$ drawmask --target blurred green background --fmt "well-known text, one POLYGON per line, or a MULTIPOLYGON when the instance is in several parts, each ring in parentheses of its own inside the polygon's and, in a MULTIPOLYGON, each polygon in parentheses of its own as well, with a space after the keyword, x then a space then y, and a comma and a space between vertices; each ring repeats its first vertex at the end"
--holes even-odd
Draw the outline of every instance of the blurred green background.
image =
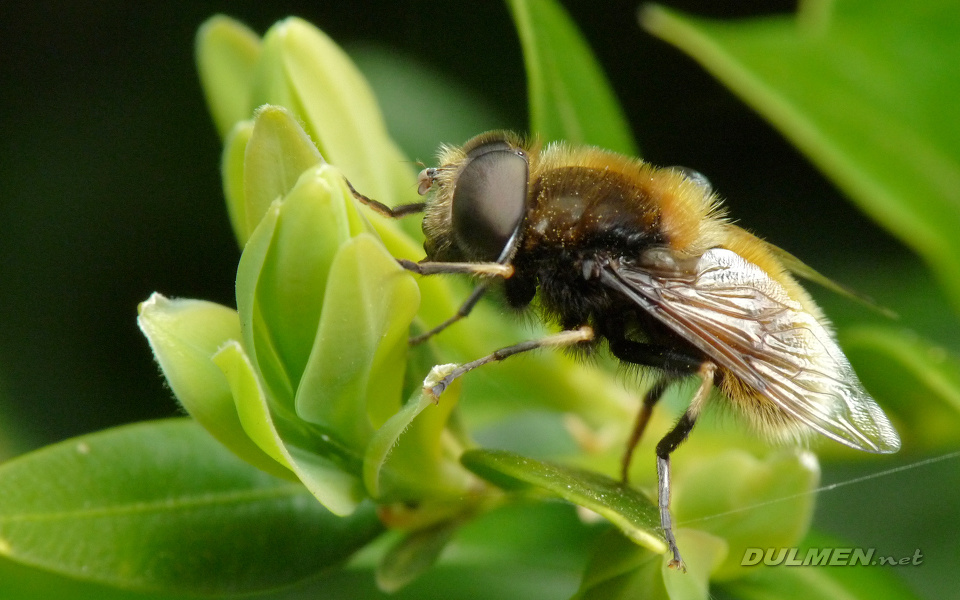
MULTIPOLYGON (((260 32, 284 16, 297 15, 313 22, 353 53, 378 90, 392 130, 411 158, 430 162, 437 142, 459 143, 486 127, 523 128, 526 121, 526 90, 519 44, 505 6, 499 2, 441 4, 419 0, 337 2, 206 2, 140 5, 124 2, 6 2, 0 9, 4 32, 0 57, 0 386, 0 456, 11 456, 67 437, 128 422, 179 413, 135 324, 136 305, 154 291, 233 305, 234 272, 239 253, 223 209, 219 170, 220 143, 204 104, 192 59, 195 28, 214 12, 226 12, 260 32), (456 94, 463 109, 460 115, 432 113, 430 100, 438 94, 456 94)), ((690 166, 704 173, 725 198, 739 223, 799 256, 829 276, 872 295, 894 309, 919 302, 924 320, 909 324, 947 347, 960 348, 955 317, 914 255, 860 214, 780 135, 682 53, 644 33, 635 22, 636 2, 567 1, 563 2, 592 45, 624 107, 645 158, 657 164, 690 166)), ((923 566, 900 569, 911 587, 929 598, 960 597, 949 575, 960 559, 956 461, 948 461, 822 494, 815 526, 883 553, 906 557, 919 547, 926 557, 923 566)), ((699 15, 726 18, 793 12, 795 1, 663 1, 668 6, 699 15)), ((826 484, 911 461, 905 456, 850 467, 826 466, 826 484)), ((869 318, 862 308, 817 292, 834 315, 869 318)))

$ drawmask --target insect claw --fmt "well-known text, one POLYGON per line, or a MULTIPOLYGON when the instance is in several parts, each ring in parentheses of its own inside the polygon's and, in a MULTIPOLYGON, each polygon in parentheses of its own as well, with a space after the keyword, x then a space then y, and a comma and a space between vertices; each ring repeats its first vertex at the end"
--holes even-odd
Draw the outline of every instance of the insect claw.
POLYGON ((457 376, 457 371, 458 365, 454 364, 436 365, 424 380, 422 389, 424 394, 430 398, 435 404, 439 404, 439 398, 442 394, 457 376))
POLYGON ((413 261, 406 259, 396 259, 397 263, 404 269, 409 271, 418 272, 418 265, 413 261))
POLYGON ((425 393, 431 398, 434 404, 439 405, 439 398, 445 390, 447 386, 446 382, 441 382, 433 386, 424 389, 425 393))

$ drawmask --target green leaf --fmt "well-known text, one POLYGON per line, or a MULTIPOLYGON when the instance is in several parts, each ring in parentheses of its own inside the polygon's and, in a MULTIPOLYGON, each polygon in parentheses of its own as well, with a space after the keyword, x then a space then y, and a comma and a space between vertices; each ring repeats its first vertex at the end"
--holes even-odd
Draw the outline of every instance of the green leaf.
POLYGON ((688 571, 680 572, 668 566, 671 556, 660 554, 636 545, 618 532, 610 530, 597 545, 585 572, 576 600, 604 600, 610 598, 641 598, 672 600, 710 598, 709 589, 710 574, 727 555, 727 546, 723 540, 701 531, 686 529, 676 531, 678 544, 687 549, 683 554, 688 571))
POLYGON ((642 15, 645 28, 688 53, 774 125, 865 211, 927 260, 951 295, 956 308, 960 303, 960 155, 960 62, 943 58, 960 56, 960 14, 953 0, 926 0, 921 3, 905 3, 894 0, 839 0, 835 2, 804 2, 796 18, 783 17, 721 22, 685 17, 663 8, 650 8, 642 15))
POLYGON ((431 568, 456 531, 458 524, 449 520, 408 534, 390 548, 380 562, 376 571, 376 579, 378 587, 385 592, 395 592, 408 584, 431 568))
MULTIPOLYGON (((725 540, 729 548, 725 561, 712 569, 712 577, 717 580, 742 576, 741 558, 747 547, 787 547, 797 545, 806 533, 812 518, 820 471, 815 455, 805 451, 780 451, 760 460, 743 450, 729 449, 713 456, 699 456, 695 462, 673 471, 671 504, 677 528, 697 528, 725 540)), ((681 553, 686 554, 686 548, 678 542, 681 553)))
POLYGON ((265 318, 258 297, 258 285, 260 276, 276 230, 280 211, 279 200, 269 208, 245 246, 239 262, 236 279, 236 294, 243 348, 260 375, 266 392, 274 402, 287 404, 292 409, 295 387, 278 354, 276 345, 264 323, 265 318))
POLYGON ((293 116, 283 107, 266 105, 258 109, 255 116, 253 130, 244 152, 243 193, 245 224, 240 242, 245 243, 264 215, 271 203, 286 196, 293 188, 303 173, 323 160, 315 145, 293 116))
POLYGON ((201 83, 215 124, 221 137, 225 137, 238 121, 250 118, 254 106, 251 100, 251 86, 255 64, 260 54, 260 41, 257 35, 241 23, 222 15, 216 15, 205 22, 198 31, 196 39, 196 60, 201 83))
POLYGON ((364 448, 377 428, 400 408, 407 347, 407 334, 419 304, 419 290, 413 278, 403 270, 371 234, 362 234, 342 244, 331 265, 315 342, 296 397, 296 413, 308 421, 329 427, 354 448, 364 448))
POLYGON ((879 305, 896 313, 900 318, 892 320, 865 306, 832 293, 818 293, 814 287, 816 301, 834 324, 841 338, 844 329, 864 325, 901 326, 916 330, 919 335, 952 348, 960 348, 960 327, 944 326, 956 322, 957 316, 945 292, 919 258, 911 254, 904 254, 899 257, 881 261, 849 261, 833 270, 838 281, 874 299, 879 305))
POLYGON ((658 508, 645 496, 636 490, 601 474, 529 459, 506 451, 484 450, 471 450, 464 453, 461 460, 466 467, 481 476, 502 487, 535 486, 571 502, 600 514, 622 530, 626 536, 635 542, 656 552, 666 552, 666 545, 660 528, 658 508))
POLYGON ((242 427, 250 439, 274 460, 289 469, 293 468, 282 442, 276 433, 263 391, 257 378, 255 371, 242 347, 238 342, 231 340, 220 347, 212 359, 228 381, 242 427))
POLYGON ((420 389, 406 404, 381 426, 373 436, 367 447, 364 463, 364 484, 373 498, 380 498, 382 494, 381 485, 381 470, 389 455, 400 437, 423 410, 434 404, 433 400, 420 389))
POLYGON ((364 229, 356 224, 360 218, 353 204, 345 198, 342 179, 339 171, 326 165, 306 171, 280 205, 276 227, 257 277, 256 298, 262 326, 273 345, 293 388, 299 385, 314 345, 330 279, 330 271, 342 244, 364 229))
POLYGON ((371 505, 344 520, 329 513, 300 485, 276 479, 237 459, 192 421, 178 419, 127 426, 62 442, 19 458, 0 467, 0 552, 9 559, 79 579, 139 590, 207 594, 244 593, 289 585, 340 563, 381 531, 371 505))
MULTIPOLYGON (((364 481, 371 496, 383 502, 412 501, 443 502, 455 498, 463 498, 476 481, 460 466, 458 454, 462 449, 448 434, 445 428, 460 395, 460 382, 456 381, 444 393, 442 402, 437 403, 419 387, 405 405, 391 417, 376 431, 367 447, 364 463, 364 481)), ((445 366, 437 366, 427 378, 434 377, 445 366)))
POLYGON ((933 448, 954 447, 960 435, 960 358, 945 348, 921 337, 913 332, 888 326, 861 326, 841 329, 840 340, 863 382, 883 406, 894 414, 898 430, 911 448, 917 449, 925 446, 933 448))
POLYGON ((331 265, 341 244, 351 237, 369 229, 345 187, 340 171, 327 165, 319 165, 304 172, 282 202, 275 202, 265 214, 245 247, 237 272, 237 301, 245 350, 262 375, 270 397, 293 410, 294 397, 314 344, 321 313, 331 265))
POLYGON ((350 450, 334 440, 334 435, 313 430, 290 415, 282 413, 283 408, 274 404, 279 415, 275 416, 246 355, 238 343, 232 342, 227 344, 214 356, 214 360, 229 382, 243 427, 253 441, 276 461, 291 469, 312 494, 333 513, 341 516, 352 513, 365 496, 357 474, 356 460, 351 462, 350 450))
POLYGON ((261 59, 257 66, 253 84, 254 105, 265 103, 281 105, 290 110, 302 120, 305 129, 329 163, 338 165, 360 192, 389 204, 417 201, 414 174, 388 135, 375 99, 366 81, 344 52, 318 28, 298 18, 288 18, 271 27, 264 38, 261 59))
POLYGON ((45 570, 31 567, 0 557, 0 597, 7 599, 24 600, 49 600, 54 598, 58 600, 171 600, 171 594, 136 592, 86 581, 82 581, 45 570))
POLYGON ((212 360, 219 347, 229 340, 240 339, 240 325, 236 311, 211 302, 183 299, 168 299, 155 292, 150 298, 138 307, 138 324, 146 337, 169 384, 182 406, 193 417, 218 440, 245 461, 274 475, 289 478, 291 474, 252 442, 241 424, 228 383, 212 360))
POLYGON ((224 196, 231 225, 241 249, 248 239, 253 230, 248 230, 248 221, 246 197, 244 178, 246 150, 253 132, 253 121, 248 120, 239 122, 226 136, 221 161, 221 174, 224 196))
POLYGON ((531 133, 539 134, 546 141, 565 140, 575 144, 592 144, 629 155, 637 154, 628 123, 612 89, 595 57, 565 10, 555 0, 508 0, 523 50, 528 82, 531 133))
POLYGON ((337 599, 378 600, 487 600, 493 598, 536 600, 552 600, 569 597, 576 589, 587 554, 604 526, 583 523, 569 504, 539 502, 535 503, 513 503, 479 515, 463 524, 443 550, 434 567, 398 591, 388 595, 374 587, 373 572, 381 562, 382 552, 363 551, 347 567, 318 580, 317 597, 326 597, 337 589, 337 599))
MULTIPOLYGON (((408 326, 416 310, 419 293, 413 278, 400 268, 368 230, 369 226, 358 212, 338 170, 322 164, 305 172, 282 202, 274 202, 249 240, 238 268, 237 295, 245 356, 262 378, 263 390, 252 376, 250 384, 237 389, 239 406, 251 406, 256 420, 269 424, 268 435, 254 436, 274 455, 280 454, 324 505, 338 514, 348 513, 363 496, 360 480, 362 458, 373 431, 400 408, 408 326)), ((234 366, 242 369, 244 365, 234 360, 234 366)))
POLYGON ((663 555, 637 545, 626 537, 618 530, 610 530, 600 538, 587 565, 578 593, 574 596, 574 600, 600 600, 639 597, 655 600, 668 600, 668 596, 662 574, 663 555))

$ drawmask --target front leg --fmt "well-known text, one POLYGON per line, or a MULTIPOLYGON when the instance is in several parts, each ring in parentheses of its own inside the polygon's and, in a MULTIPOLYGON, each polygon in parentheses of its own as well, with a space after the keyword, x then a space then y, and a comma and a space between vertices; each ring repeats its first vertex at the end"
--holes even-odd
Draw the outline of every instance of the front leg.
MULTIPOLYGON (((448 262, 416 262, 405 259, 397 259, 398 264, 405 269, 423 276, 438 274, 468 274, 477 276, 510 278, 514 273, 514 268, 509 264, 485 262, 470 263, 448 262)), ((477 286, 471 294, 463 303, 454 315, 433 328, 419 335, 410 338, 409 343, 413 345, 420 344, 468 315, 489 287, 490 283, 484 282, 477 286)))
POLYGON ((485 282, 477 286, 471 294, 463 303, 454 315, 438 325, 423 333, 409 339, 409 345, 415 345, 420 344, 435 335, 441 332, 450 326, 469 315, 473 308, 487 291, 489 284, 485 282))
POLYGON ((384 217, 394 219, 398 219, 408 215, 422 213, 426 207, 426 203, 422 202, 407 204, 394 207, 390 207, 378 201, 372 199, 358 192, 353 186, 350 181, 344 178, 349 189, 355 199, 384 217))

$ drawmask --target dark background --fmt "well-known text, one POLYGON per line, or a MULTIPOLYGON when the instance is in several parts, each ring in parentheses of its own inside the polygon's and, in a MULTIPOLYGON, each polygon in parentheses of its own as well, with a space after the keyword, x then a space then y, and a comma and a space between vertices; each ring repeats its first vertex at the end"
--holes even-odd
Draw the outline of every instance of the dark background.
MULTIPOLYGON (((74 435, 132 421, 179 414, 135 322, 137 305, 152 293, 208 299, 232 306, 235 268, 239 253, 224 212, 219 173, 220 143, 205 106, 192 59, 195 30, 209 16, 220 11, 241 20, 260 33, 280 18, 294 14, 313 22, 344 46, 373 42, 428 64, 439 74, 483 95, 502 119, 501 126, 522 129, 526 121, 526 94, 520 50, 508 13, 501 2, 449 3, 421 0, 362 2, 195 2, 191 3, 47 2, 0 5, 0 371, 0 453, 14 454, 74 435)), ((910 253, 864 218, 776 132, 686 57, 640 30, 635 18, 637 2, 563 1, 595 51, 624 107, 645 158, 655 163, 686 165, 706 173, 744 226, 781 245, 831 275, 880 269, 910 253)), ((664 1, 690 13, 724 18, 793 12, 795 1, 664 1)), ((833 501, 834 507, 859 501, 856 495, 833 501)))

